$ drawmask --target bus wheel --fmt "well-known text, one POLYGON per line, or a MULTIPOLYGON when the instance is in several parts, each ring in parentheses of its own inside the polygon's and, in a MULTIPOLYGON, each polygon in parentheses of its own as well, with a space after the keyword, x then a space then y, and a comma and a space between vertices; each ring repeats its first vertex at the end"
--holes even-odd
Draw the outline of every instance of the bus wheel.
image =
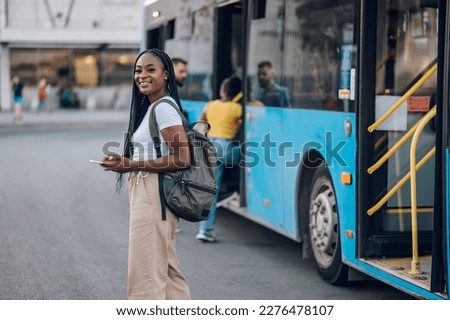
POLYGON ((309 212, 309 233, 311 246, 319 273, 322 279, 328 283, 337 285, 347 283, 348 273, 348 267, 342 263, 340 239, 339 234, 337 202, 334 189, 328 169, 322 164, 315 172, 312 181, 309 212))

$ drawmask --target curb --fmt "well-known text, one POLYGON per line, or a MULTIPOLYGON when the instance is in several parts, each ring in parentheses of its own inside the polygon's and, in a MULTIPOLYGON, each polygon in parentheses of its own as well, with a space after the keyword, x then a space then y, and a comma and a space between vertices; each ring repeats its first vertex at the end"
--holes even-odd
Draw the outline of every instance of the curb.
POLYGON ((79 111, 58 111, 46 114, 24 113, 24 120, 20 123, 13 123, 13 112, 0 112, 0 128, 43 128, 59 128, 82 127, 92 127, 101 126, 107 124, 127 124, 128 122, 129 112, 124 110, 116 111, 85 111, 83 110, 79 111))

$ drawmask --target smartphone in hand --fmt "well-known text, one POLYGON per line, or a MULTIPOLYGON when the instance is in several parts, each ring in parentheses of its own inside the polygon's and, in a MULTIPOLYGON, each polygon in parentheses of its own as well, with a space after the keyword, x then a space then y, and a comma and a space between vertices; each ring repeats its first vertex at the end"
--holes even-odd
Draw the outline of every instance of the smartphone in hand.
POLYGON ((93 160, 89 160, 89 162, 94 163, 101 164, 105 163, 103 161, 93 160))

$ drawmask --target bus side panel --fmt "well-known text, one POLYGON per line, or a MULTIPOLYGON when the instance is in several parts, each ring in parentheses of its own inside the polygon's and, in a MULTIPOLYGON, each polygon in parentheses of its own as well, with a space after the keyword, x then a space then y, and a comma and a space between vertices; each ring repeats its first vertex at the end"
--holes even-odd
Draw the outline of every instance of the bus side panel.
POLYGON ((202 101, 194 101, 182 100, 181 102, 183 110, 187 112, 189 122, 191 123, 199 120, 205 106, 206 102, 202 101))
MULTIPOLYGON (((324 111, 302 110, 293 110, 285 109, 284 128, 297 128, 294 132, 288 132, 285 136, 288 141, 295 141, 295 149, 290 151, 294 153, 301 152, 306 152, 311 148, 318 150, 325 160, 330 171, 338 203, 338 207, 343 260, 347 261, 352 260, 356 257, 356 152, 356 127, 354 114, 324 111), (341 183, 341 176, 343 172, 351 174, 352 180, 350 185, 341 183), (347 138, 344 128, 347 120, 352 124, 352 134, 347 138), (354 237, 350 238, 346 236, 346 230, 352 230, 354 237)), ((285 205, 287 225, 296 225, 296 202, 299 192, 297 184, 298 171, 298 167, 287 168, 284 172, 284 189, 282 201, 285 205)), ((309 203, 299 203, 299 205, 308 207, 309 203)), ((288 153, 287 158, 292 159, 293 155, 288 153)))
MULTIPOLYGON (((341 225, 341 234, 345 234, 345 230, 356 231, 355 212, 355 173, 356 149, 355 136, 356 132, 354 114, 297 109, 290 109, 255 107, 247 107, 247 122, 245 130, 247 142, 255 143, 259 148, 247 148, 251 155, 255 155, 263 161, 256 166, 250 166, 246 172, 248 208, 249 213, 270 223, 295 238, 299 236, 297 209, 298 188, 297 183, 301 165, 302 153, 310 148, 318 150, 330 166, 330 171, 336 191, 336 197, 346 201, 338 201, 341 225), (352 183, 344 186, 341 182, 341 172, 349 172, 352 176, 352 183), (344 125, 348 118, 354 126, 350 138, 345 135, 344 125)), ((343 252, 345 260, 355 257, 355 247, 356 239, 346 238, 343 244, 343 252)), ((309 206, 307 203, 300 206, 309 206)))
POLYGON ((284 139, 284 134, 282 122, 283 114, 283 110, 276 108, 254 107, 247 107, 247 118, 245 132, 245 153, 247 205, 249 214, 262 220, 277 228, 292 234, 294 233, 292 226, 285 224, 284 204, 280 197, 283 193, 283 173, 284 169, 283 158, 279 156, 280 150, 280 144, 284 139))

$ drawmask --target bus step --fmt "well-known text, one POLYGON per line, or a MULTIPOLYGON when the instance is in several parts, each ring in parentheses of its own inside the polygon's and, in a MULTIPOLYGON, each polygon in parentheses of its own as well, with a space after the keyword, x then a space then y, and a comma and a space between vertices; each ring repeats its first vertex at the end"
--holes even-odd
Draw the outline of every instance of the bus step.
MULTIPOLYGON (((396 233, 379 235, 372 235, 369 239, 367 244, 368 246, 368 256, 374 257, 393 256, 411 256, 412 246, 411 234, 408 232, 404 232, 400 234, 397 231, 396 233)), ((428 231, 419 232, 419 255, 430 254, 432 245, 432 232, 428 231)))

